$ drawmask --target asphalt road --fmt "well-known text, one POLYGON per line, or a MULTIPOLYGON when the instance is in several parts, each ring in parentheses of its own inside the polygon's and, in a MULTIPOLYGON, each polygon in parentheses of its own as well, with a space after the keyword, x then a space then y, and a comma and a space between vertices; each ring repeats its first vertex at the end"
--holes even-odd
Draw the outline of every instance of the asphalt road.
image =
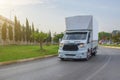
POLYGON ((98 53, 96 57, 92 57, 89 61, 61 61, 56 57, 45 59, 28 62, 17 64, 10 65, 4 66, 0 66, 0 80, 120 80, 120 50, 118 49, 114 49, 104 48, 100 47, 98 51, 98 53))

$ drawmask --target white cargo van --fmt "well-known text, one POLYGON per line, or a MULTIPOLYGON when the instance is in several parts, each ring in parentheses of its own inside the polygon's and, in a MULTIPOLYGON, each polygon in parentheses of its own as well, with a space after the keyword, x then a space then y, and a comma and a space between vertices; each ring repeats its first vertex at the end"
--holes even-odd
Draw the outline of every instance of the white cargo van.
POLYGON ((81 15, 83 16, 79 16, 67 17, 66 20, 66 31, 65 31, 63 39, 60 41, 58 53, 59 54, 58 57, 62 60, 71 58, 69 59, 84 59, 88 60, 90 56, 94 55, 95 56, 97 52, 98 42, 98 24, 97 26, 95 19, 94 21, 93 16, 89 15, 83 15, 85 16, 81 15))

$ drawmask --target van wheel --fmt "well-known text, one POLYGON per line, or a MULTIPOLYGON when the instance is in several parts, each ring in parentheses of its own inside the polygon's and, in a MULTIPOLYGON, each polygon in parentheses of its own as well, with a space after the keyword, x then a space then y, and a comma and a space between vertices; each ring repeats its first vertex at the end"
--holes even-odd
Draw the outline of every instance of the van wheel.
POLYGON ((92 52, 92 56, 96 56, 97 51, 96 50, 93 54, 92 52))
POLYGON ((89 59, 88 55, 86 59, 85 57, 85 61, 88 61, 89 59))
POLYGON ((93 55, 93 56, 97 56, 96 55, 97 52, 94 52, 93 55))
POLYGON ((85 61, 88 61, 90 56, 88 55, 89 53, 88 51, 87 56, 85 59, 85 61))

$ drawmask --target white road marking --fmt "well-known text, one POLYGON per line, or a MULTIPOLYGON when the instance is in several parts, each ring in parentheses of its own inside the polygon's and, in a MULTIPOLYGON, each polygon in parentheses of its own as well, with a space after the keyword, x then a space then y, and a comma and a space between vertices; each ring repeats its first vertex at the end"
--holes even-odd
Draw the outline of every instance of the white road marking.
POLYGON ((85 80, 90 80, 95 76, 102 70, 107 66, 111 59, 111 56, 110 56, 104 65, 91 75, 85 80))

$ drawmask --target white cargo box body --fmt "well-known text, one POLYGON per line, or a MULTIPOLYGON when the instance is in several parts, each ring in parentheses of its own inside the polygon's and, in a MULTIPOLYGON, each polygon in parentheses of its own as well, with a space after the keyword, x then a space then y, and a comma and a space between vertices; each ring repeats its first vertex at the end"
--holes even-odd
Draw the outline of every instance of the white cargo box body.
POLYGON ((82 14, 82 16, 78 16, 68 17, 66 19, 66 31, 69 30, 75 30, 73 31, 78 30, 82 30, 80 31, 87 30, 92 30, 93 36, 92 34, 93 39, 91 40, 98 40, 98 26, 96 22, 93 18, 93 16, 89 15, 85 16, 87 15, 83 16, 82 14))

